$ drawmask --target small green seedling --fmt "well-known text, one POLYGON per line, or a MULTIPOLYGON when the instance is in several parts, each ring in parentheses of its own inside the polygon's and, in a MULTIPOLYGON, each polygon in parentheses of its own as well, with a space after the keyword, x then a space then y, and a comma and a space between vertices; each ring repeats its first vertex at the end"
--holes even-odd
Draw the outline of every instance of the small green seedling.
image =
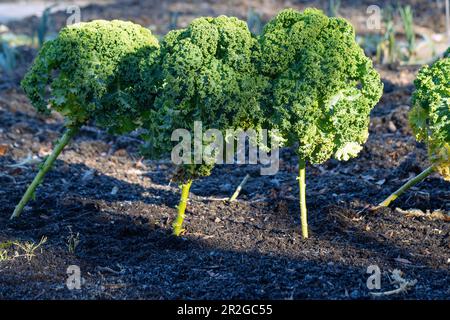
POLYGON ((404 7, 400 7, 399 10, 406 38, 407 43, 408 55, 408 59, 411 60, 415 53, 416 46, 415 42, 416 38, 416 35, 414 29, 414 17, 412 8, 409 5, 404 7))
POLYGON ((436 62, 431 66, 426 66, 421 69, 414 83, 416 88, 412 99, 413 107, 409 115, 409 122, 415 135, 417 141, 426 143, 431 165, 420 174, 410 180, 379 204, 379 206, 388 206, 403 193, 413 186, 422 181, 432 173, 438 171, 445 181, 450 181, 450 62, 450 48, 446 53, 443 59, 436 62))
POLYGON ((356 41, 354 29, 349 22, 341 18, 329 18, 317 9, 307 9, 303 13, 288 8, 282 11, 266 25, 260 40, 261 46, 261 71, 271 79, 271 92, 266 98, 272 127, 280 132, 287 146, 295 147, 299 160, 299 184, 302 233, 304 238, 308 238, 308 226, 307 221, 305 171, 307 162, 319 165, 332 157, 345 161, 358 155, 368 137, 369 113, 381 97, 383 86, 379 75, 356 41))
POLYGON ((37 245, 35 242, 28 241, 21 243, 23 242, 16 241, 15 240, 14 245, 23 251, 22 257, 23 256, 29 261, 30 261, 36 256, 35 254, 36 250, 40 248, 44 244, 47 242, 47 237, 43 236, 37 245))
POLYGON ((40 167, 36 176, 26 191, 10 218, 18 217, 63 149, 87 121, 95 121, 96 124, 112 133, 125 133, 141 126, 148 110, 148 105, 152 103, 150 95, 143 89, 140 67, 145 58, 147 62, 152 60, 148 58, 159 54, 159 43, 149 30, 130 22, 97 20, 92 22, 75 24, 62 29, 56 39, 45 42, 30 70, 22 81, 22 86, 29 99, 38 112, 48 114, 53 110, 62 114, 66 120, 66 131, 56 144, 55 148, 40 167))
POLYGON ((66 240, 66 245, 68 249, 69 253, 74 254, 80 243, 80 235, 77 231, 76 235, 69 226, 69 234, 66 240))

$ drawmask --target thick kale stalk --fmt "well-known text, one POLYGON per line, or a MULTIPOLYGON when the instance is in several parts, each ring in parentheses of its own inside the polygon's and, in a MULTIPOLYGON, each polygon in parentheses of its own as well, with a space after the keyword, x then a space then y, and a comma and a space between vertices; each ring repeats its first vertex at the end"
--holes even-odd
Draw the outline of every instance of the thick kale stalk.
POLYGON ((304 238, 308 238, 308 226, 307 217, 306 194, 306 181, 305 183, 306 177, 306 165, 305 161, 300 159, 299 162, 299 174, 298 178, 299 186, 299 200, 301 216, 301 224, 302 234, 304 238))
POLYGON ((426 143, 428 151, 429 159, 432 165, 420 174, 409 181, 379 204, 379 206, 388 206, 402 194, 434 172, 438 172, 444 180, 450 181, 450 59, 448 56, 449 50, 440 61, 438 61, 431 66, 425 66, 420 70, 414 83, 416 88, 412 98, 412 102, 413 106, 409 114, 409 122, 417 141, 426 143))
POLYGON ((59 155, 83 124, 91 121, 112 133, 123 133, 131 131, 140 126, 147 115, 147 105, 152 103, 152 95, 142 89, 143 79, 139 71, 145 57, 147 65, 155 60, 150 58, 159 55, 159 44, 149 30, 130 22, 97 20, 89 23, 80 23, 63 28, 56 39, 46 42, 22 82, 22 86, 29 99, 38 112, 48 114, 53 110, 62 114, 66 120, 67 131, 58 142, 52 153, 46 160, 14 211, 12 218, 18 217, 39 186, 59 155))
POLYGON ((436 166, 432 165, 426 169, 421 173, 415 177, 414 177, 408 181, 402 186, 394 192, 383 201, 379 204, 379 206, 386 207, 388 206, 401 195, 405 192, 410 188, 422 181, 432 173, 436 170, 436 166))
POLYGON ((306 215, 304 172, 306 163, 317 164, 323 163, 332 157, 345 161, 357 156, 368 137, 369 114, 381 96, 383 87, 379 75, 373 67, 371 61, 356 42, 354 28, 343 18, 329 18, 317 9, 308 9, 303 12, 288 9, 282 11, 266 25, 260 39, 261 58, 260 62, 261 72, 269 78, 271 83, 271 92, 266 97, 265 108, 272 127, 280 132, 287 146, 295 147, 300 160, 299 168, 300 206, 302 221, 302 235, 308 238, 306 215))
POLYGON ((193 180, 189 180, 189 181, 181 185, 181 195, 179 203, 177 209, 178 211, 177 216, 172 226, 173 228, 173 233, 176 237, 177 236, 181 235, 184 231, 183 227, 182 227, 185 216, 185 211, 186 209, 189 196, 189 191, 193 180))
POLYGON ((57 158, 64 148, 76 134, 79 130, 79 126, 74 126, 67 129, 63 136, 59 139, 55 147, 50 155, 49 155, 41 166, 39 171, 21 199, 10 218, 13 219, 19 216, 30 199, 34 197, 35 192, 37 188, 43 181, 45 174, 50 170, 57 158))
POLYGON ((239 185, 236 189, 232 196, 227 200, 230 202, 232 202, 236 200, 240 193, 242 189, 247 182, 251 175, 247 174, 246 175, 239 185))
MULTIPOLYGON (((150 131, 146 153, 153 157, 170 155, 174 144, 171 140, 171 134, 177 129, 185 129, 192 134, 196 122, 200 122, 205 130, 217 128, 223 135, 227 129, 258 129, 263 118, 260 106, 260 99, 266 84, 258 72, 256 65, 258 42, 251 34, 245 22, 233 17, 220 16, 216 18, 199 18, 192 21, 186 29, 173 30, 164 37, 161 48, 161 60, 158 74, 161 80, 155 101, 155 112, 147 126, 150 131)), ((173 226, 173 232, 176 236, 181 233, 190 184, 195 180, 210 175, 215 164, 203 163, 185 163, 180 165, 173 180, 182 185, 182 193, 178 207, 178 215, 173 226)))

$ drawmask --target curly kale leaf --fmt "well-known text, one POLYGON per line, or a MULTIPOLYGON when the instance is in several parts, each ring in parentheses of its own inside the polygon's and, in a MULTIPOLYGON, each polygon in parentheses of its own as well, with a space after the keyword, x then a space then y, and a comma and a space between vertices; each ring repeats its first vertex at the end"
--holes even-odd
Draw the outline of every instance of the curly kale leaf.
POLYGON ((63 114, 70 123, 79 125, 89 120, 94 120, 100 126, 113 132, 120 133, 129 131, 139 126, 142 121, 141 117, 152 101, 148 95, 142 96, 139 89, 142 84, 140 72, 140 66, 148 56, 154 56, 159 54, 159 43, 149 30, 130 22, 97 20, 92 22, 75 24, 62 29, 56 39, 46 42, 36 58, 30 70, 22 81, 22 86, 34 106, 39 112, 48 113, 53 109, 63 114))
POLYGON ((355 40, 354 28, 345 20, 340 18, 329 18, 317 9, 308 9, 303 12, 288 9, 282 11, 266 25, 260 39, 261 55, 260 70, 271 79, 272 87, 266 102, 273 127, 279 130, 290 146, 299 144, 297 151, 300 157, 313 163, 321 163, 333 156, 339 160, 346 160, 357 155, 368 136, 369 113, 381 96, 383 87, 378 74, 355 40))
POLYGON ((450 180, 450 58, 443 58, 432 65, 423 67, 419 72, 417 77, 414 83, 416 88, 412 98, 413 107, 409 115, 409 121, 417 140, 426 143, 428 148, 430 158, 432 163, 436 164, 438 170, 446 180, 450 180))
MULTIPOLYGON (((152 123, 147 126, 153 130, 149 135, 150 145, 154 147, 157 154, 167 154, 174 146, 170 140, 172 130, 180 128, 186 129, 192 132, 195 121, 201 121, 204 129, 216 129, 221 130, 241 128, 258 128, 263 118, 260 103, 262 93, 267 81, 258 72, 256 65, 258 54, 258 43, 248 29, 246 23, 236 18, 221 16, 216 18, 199 18, 192 21, 186 29, 170 31, 164 38, 161 48, 161 68, 159 72, 162 80, 155 102, 156 111, 152 123)), ((187 170, 192 176, 194 171, 203 176, 209 174, 210 169, 197 168, 187 170)))

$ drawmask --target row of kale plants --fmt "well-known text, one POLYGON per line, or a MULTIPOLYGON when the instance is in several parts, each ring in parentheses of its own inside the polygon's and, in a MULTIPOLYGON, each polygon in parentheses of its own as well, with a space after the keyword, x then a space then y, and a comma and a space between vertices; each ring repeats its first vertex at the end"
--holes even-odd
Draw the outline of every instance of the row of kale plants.
MULTIPOLYGON (((83 125, 90 121, 113 134, 125 134, 137 129, 145 130, 145 155, 153 159, 167 156, 173 148, 171 133, 178 128, 193 130, 195 121, 201 121, 203 126, 223 131, 229 129, 269 129, 277 133, 284 146, 295 148, 299 161, 299 183, 302 235, 307 239, 308 233, 305 188, 305 169, 307 164, 320 164, 331 158, 345 161, 358 155, 367 139, 371 111, 382 96, 383 86, 380 76, 355 40, 355 31, 351 24, 343 18, 328 17, 317 9, 308 9, 303 12, 288 9, 282 11, 266 24, 260 36, 252 35, 245 22, 233 17, 220 16, 216 18, 204 17, 193 20, 187 28, 169 31, 160 42, 148 29, 130 22, 100 20, 68 26, 62 29, 56 39, 46 42, 22 82, 22 87, 33 105, 39 112, 48 114, 54 109, 66 118, 66 130, 42 165, 10 218, 18 217, 61 152, 83 125)), ((445 179, 450 180, 449 160, 450 148, 450 59, 446 56, 431 67, 425 66, 417 77, 410 122, 417 139, 427 143, 432 166, 397 191, 381 204, 386 206, 400 194, 432 172, 439 171, 445 179)), ((173 224, 173 233, 178 236, 184 231, 182 226, 192 181, 210 175, 214 165, 210 163, 179 165, 174 176, 182 188, 177 217, 173 224)))

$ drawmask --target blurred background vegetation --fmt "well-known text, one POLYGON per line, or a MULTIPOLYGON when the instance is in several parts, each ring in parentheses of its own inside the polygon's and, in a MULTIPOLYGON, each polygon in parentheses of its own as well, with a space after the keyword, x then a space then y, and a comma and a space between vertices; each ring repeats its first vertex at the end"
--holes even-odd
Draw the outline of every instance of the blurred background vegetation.
POLYGON ((371 0, 324 0, 320 1, 292 0, 246 0, 242 1, 232 0, 187 1, 171 0, 166 1, 154 0, 106 0, 98 1, 78 0, 48 1, 36 0, 20 1, 0 0, 0 89, 9 83, 17 83, 40 47, 46 41, 53 38, 62 27, 66 25, 69 18, 74 12, 72 6, 79 6, 81 22, 96 19, 120 19, 133 21, 147 27, 160 37, 172 29, 185 27, 192 19, 201 16, 231 15, 247 21, 252 32, 256 34, 260 33, 265 23, 281 9, 289 7, 301 10, 307 7, 315 7, 321 9, 331 16, 343 17, 351 21, 355 28, 358 40, 369 56, 373 57, 374 62, 380 64, 423 64, 435 60, 449 45, 449 25, 446 9, 447 0, 420 1, 416 0, 403 1, 371 0), (369 19, 376 17, 377 12, 367 10, 374 4, 379 8, 379 28, 370 28, 369 19))

